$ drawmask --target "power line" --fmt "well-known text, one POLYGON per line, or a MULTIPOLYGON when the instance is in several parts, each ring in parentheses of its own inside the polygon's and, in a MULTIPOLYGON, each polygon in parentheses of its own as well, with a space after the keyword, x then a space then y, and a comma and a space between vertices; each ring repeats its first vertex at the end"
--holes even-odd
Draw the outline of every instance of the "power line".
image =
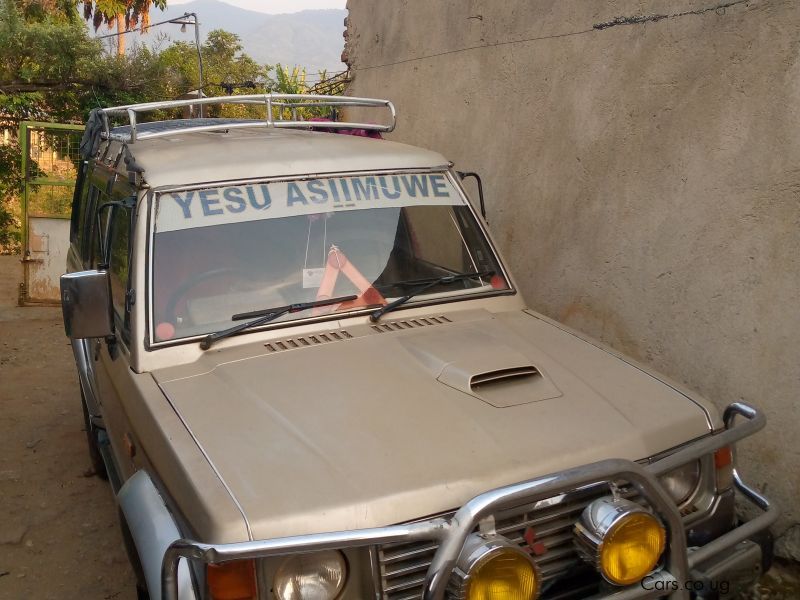
POLYGON ((134 32, 141 31, 166 24, 194 24, 192 23, 175 23, 179 20, 191 16, 191 13, 186 13, 182 16, 176 17, 172 19, 149 24, 146 27, 143 25, 136 28, 101 36, 96 36, 96 39, 105 39, 119 36, 134 32))
POLYGON ((587 29, 578 31, 535 37, 505 41, 488 43, 467 47, 416 57, 400 60, 388 63, 354 68, 355 71, 363 71, 382 68, 392 66, 434 58, 464 52, 481 49, 498 47, 517 44, 574 36, 593 32, 596 29, 587 29))
POLYGON ((356 71, 363 71, 393 66, 476 50, 556 39, 582 35, 596 32, 622 25, 631 25, 690 16, 699 16, 713 11, 719 14, 724 14, 725 9, 744 4, 749 0, 731 0, 722 3, 700 9, 676 13, 631 17, 619 17, 609 22, 593 24, 591 28, 576 31, 504 41, 488 43, 399 60, 392 62, 352 68, 356 71))

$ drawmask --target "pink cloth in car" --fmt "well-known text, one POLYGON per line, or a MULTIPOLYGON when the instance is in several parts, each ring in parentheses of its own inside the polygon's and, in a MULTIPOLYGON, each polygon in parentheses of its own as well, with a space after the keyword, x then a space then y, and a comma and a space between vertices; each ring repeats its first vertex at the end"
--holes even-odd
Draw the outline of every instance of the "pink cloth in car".
MULTIPOLYGON (((361 129, 339 129, 315 128, 311 127, 313 131, 324 131, 328 132, 361 137, 365 137, 375 139, 383 139, 382 135, 377 131, 361 129)), ((315 118, 309 119, 309 122, 332 122, 331 118, 317 117, 315 118)))

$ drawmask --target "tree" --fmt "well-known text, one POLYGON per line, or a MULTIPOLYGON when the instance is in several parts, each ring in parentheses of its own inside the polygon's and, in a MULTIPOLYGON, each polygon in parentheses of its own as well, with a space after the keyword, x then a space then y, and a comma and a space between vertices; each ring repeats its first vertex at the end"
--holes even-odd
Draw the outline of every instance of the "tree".
POLYGON ((76 14, 76 0, 16 0, 16 4, 24 18, 29 21, 42 20, 47 17, 62 16, 69 19, 73 19, 76 14))
MULTIPOLYGON (((108 105, 140 102, 162 93, 154 84, 164 77, 156 55, 146 48, 139 48, 125 56, 106 56, 98 40, 90 38, 83 23, 58 10, 51 11, 33 10, 33 2, 23 6, 19 0, 0 0, 0 127, 15 136, 20 120, 53 121, 83 123, 89 111, 99 104, 108 105)), ((0 251, 16 251, 19 239, 18 197, 22 180, 19 172, 21 159, 19 146, 13 138, 10 144, 0 146, 0 251)))
MULTIPOLYGON (((201 47, 204 65, 204 84, 203 93, 208 96, 226 94, 245 94, 263 90, 269 79, 270 66, 259 64, 249 56, 243 53, 239 36, 223 30, 212 30, 208 35, 206 41, 201 47)), ((164 98, 177 98, 200 87, 196 46, 183 42, 176 42, 160 53, 158 60, 163 76, 160 81, 163 86, 162 93, 164 98)), ((263 118, 263 108, 260 115, 256 109, 239 106, 227 106, 223 109, 215 108, 209 110, 209 114, 216 116, 235 117, 254 117, 263 118)))
POLYGON ((120 104, 145 100, 161 92, 154 85, 162 76, 157 56, 147 48, 138 47, 126 56, 109 56, 105 54, 99 41, 89 36, 83 22, 66 19, 61 15, 48 15, 40 20, 26 20, 13 0, 0 0, 0 119, 11 125, 26 119, 35 119, 82 123, 90 109, 100 104, 120 104))
POLYGON ((83 12, 85 20, 92 20, 95 30, 99 29, 101 25, 105 24, 110 28, 116 25, 117 31, 117 54, 122 56, 125 52, 125 32, 135 29, 141 21, 141 31, 145 32, 148 28, 150 23, 150 10, 153 5, 162 11, 166 8, 167 0, 81 0, 83 4, 83 12))
MULTIPOLYGON (((200 87, 196 46, 177 41, 161 52, 138 45, 125 54, 107 55, 99 40, 92 38, 75 10, 77 0, 0 0, 0 130, 8 130, 14 138, 20 121, 28 120, 83 123, 92 108, 178 98, 200 87)), ((272 90, 285 93, 305 93, 309 91, 303 68, 285 69, 279 65, 273 73, 272 67, 260 64, 244 53, 240 39, 234 34, 221 30, 210 31, 201 49, 205 67, 203 92, 207 95, 230 95, 255 93, 272 90)), ((0 251, 17 244, 20 148, 13 140, 10 145, 0 146, 0 251)), ((264 105, 231 106, 208 108, 210 116, 264 119, 264 105)), ((102 12, 110 7, 112 0, 97 0, 88 4, 102 12)), ((324 116, 318 109, 299 108, 301 117, 324 116)), ((147 3, 154 6, 163 6, 166 1, 147 3)), ((154 114, 152 119, 173 115, 154 114)), ((134 7, 134 2, 124 2, 125 6, 134 7)))
POLYGON ((19 197, 22 191, 22 183, 23 179, 21 172, 20 153, 19 145, 15 141, 8 145, 0 145, 0 253, 18 253, 21 237, 19 228, 20 224, 19 219, 12 207, 19 197))
POLYGON ((39 20, 26 21, 22 13, 12 0, 0 0, 0 111, 6 117, 28 118, 35 113, 53 113, 56 118, 72 113, 75 102, 69 95, 75 84, 84 82, 92 66, 103 55, 99 43, 88 38, 84 27, 81 23, 47 15, 39 20))

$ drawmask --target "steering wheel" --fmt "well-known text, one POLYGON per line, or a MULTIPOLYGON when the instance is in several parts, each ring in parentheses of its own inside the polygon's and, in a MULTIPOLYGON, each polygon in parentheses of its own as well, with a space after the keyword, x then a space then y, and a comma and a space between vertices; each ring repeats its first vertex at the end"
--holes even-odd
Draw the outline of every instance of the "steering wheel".
POLYGON ((172 324, 177 324, 176 308, 179 302, 186 293, 196 286, 207 281, 220 277, 231 275, 237 275, 242 278, 246 279, 248 277, 242 269, 234 267, 223 267, 194 274, 185 280, 171 293, 165 307, 164 316, 164 320, 172 324))

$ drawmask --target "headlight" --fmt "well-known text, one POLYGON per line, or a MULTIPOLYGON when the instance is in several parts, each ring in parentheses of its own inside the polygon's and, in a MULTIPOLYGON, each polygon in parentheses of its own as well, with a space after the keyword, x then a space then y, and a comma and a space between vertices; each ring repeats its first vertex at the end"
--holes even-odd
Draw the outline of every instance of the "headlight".
POLYGON ((347 576, 347 566, 344 556, 339 551, 324 551, 311 554, 292 556, 285 559, 275 573, 273 584, 274 595, 280 600, 333 600, 339 595, 345 584, 347 576))
POLYGON ((676 503, 680 505, 688 500, 699 484, 700 478, 700 461, 694 461, 661 476, 659 480, 676 503))
POLYGON ((587 506, 575 528, 577 546, 584 559, 596 566, 606 580, 613 584, 623 586, 632 584, 640 580, 655 568, 665 548, 666 536, 665 530, 657 518, 643 507, 629 500, 607 497, 595 501, 587 506))
POLYGON ((533 600, 538 596, 539 578, 537 568, 531 557, 510 541, 500 536, 485 537, 473 534, 467 541, 454 570, 450 585, 451 596, 470 600, 533 600))

